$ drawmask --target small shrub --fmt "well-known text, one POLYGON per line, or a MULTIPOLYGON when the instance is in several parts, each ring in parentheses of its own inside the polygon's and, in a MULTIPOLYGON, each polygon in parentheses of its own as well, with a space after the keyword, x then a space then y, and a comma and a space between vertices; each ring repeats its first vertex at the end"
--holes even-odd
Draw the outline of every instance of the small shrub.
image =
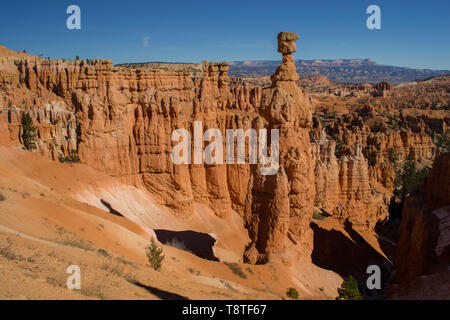
POLYGON ((92 245, 90 241, 85 241, 84 239, 72 238, 70 239, 66 239, 60 242, 62 244, 66 246, 68 246, 80 249, 87 251, 92 251, 92 245))
POLYGON ((313 214, 312 218, 316 220, 323 220, 327 217, 323 215, 315 210, 313 210, 313 214))
POLYGON ((289 297, 289 298, 297 300, 299 298, 299 294, 297 290, 294 288, 292 287, 288 289, 286 293, 287 297, 289 297))
POLYGON ((352 276, 351 275, 344 279, 344 281, 339 289, 338 287, 339 300, 361 300, 363 299, 358 288, 358 283, 356 279, 352 276))
POLYGON ((110 255, 106 250, 102 249, 98 249, 97 252, 98 254, 103 256, 106 257, 110 258, 111 257, 110 255))
POLYGON ((6 197, 2 194, 0 192, 0 201, 5 201, 6 199, 6 197))
POLYGON ((162 265, 162 261, 164 260, 165 256, 162 255, 163 249, 158 246, 154 240, 155 239, 151 239, 151 241, 150 246, 146 248, 146 253, 148 260, 150 264, 154 270, 158 271, 161 269, 162 265))
POLYGON ((109 271, 113 274, 119 277, 122 277, 124 274, 124 267, 119 265, 120 264, 115 264, 117 265, 112 265, 108 271, 109 271))
POLYGON ((23 199, 25 199, 30 196, 30 193, 26 192, 21 192, 21 195, 23 199))
POLYGON ((194 274, 198 276, 199 274, 200 276, 200 271, 199 271, 195 269, 190 267, 189 269, 188 267, 189 272, 192 274, 194 274))
POLYGON ((58 225, 57 227, 56 225, 56 233, 59 235, 61 235, 69 233, 64 227, 58 225))
POLYGON ((15 254, 14 250, 12 249, 10 245, 8 247, 4 248, 0 248, 0 256, 2 256, 9 260, 22 260, 19 255, 15 254))
POLYGON ((246 275, 241 268, 239 264, 235 263, 229 263, 225 262, 225 266, 226 265, 230 268, 232 272, 242 278, 246 279, 247 277, 246 275))
POLYGON ((188 250, 184 242, 180 240, 174 238, 169 241, 163 244, 185 251, 190 252, 192 251, 188 250))
POLYGON ((59 162, 62 163, 79 163, 80 161, 78 154, 76 150, 72 150, 69 154, 69 156, 65 157, 61 155, 58 156, 59 162))
POLYGON ((28 151, 32 151, 32 150, 36 149, 36 129, 33 125, 33 121, 29 114, 30 113, 24 113, 22 117, 21 123, 23 128, 22 137, 23 144, 28 151))
POLYGON ((118 257, 117 256, 116 261, 124 265, 128 265, 136 269, 137 269, 137 266, 131 261, 130 261, 123 257, 118 257))
POLYGON ((135 281, 135 277, 133 273, 129 272, 127 272, 126 267, 118 263, 114 263, 106 262, 108 263, 103 263, 99 268, 103 270, 120 278, 123 278, 129 282, 132 283, 135 281))

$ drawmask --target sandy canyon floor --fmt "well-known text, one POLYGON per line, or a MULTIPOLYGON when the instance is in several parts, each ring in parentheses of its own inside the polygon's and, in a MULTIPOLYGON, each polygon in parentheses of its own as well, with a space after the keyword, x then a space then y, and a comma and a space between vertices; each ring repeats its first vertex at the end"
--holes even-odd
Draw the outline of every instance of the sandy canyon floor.
POLYGON ((175 218, 153 202, 150 195, 143 196, 140 190, 81 164, 61 164, 15 147, 0 147, 0 192, 3 199, 0 203, 0 281, 2 285, 0 299, 284 299, 287 287, 296 287, 303 299, 333 299, 336 295, 336 289, 341 283, 341 277, 334 272, 322 269, 311 263, 297 264, 294 269, 275 262, 266 265, 249 265, 241 263, 239 258, 247 241, 238 217, 232 218, 225 224, 200 204, 196 206, 195 216, 186 221, 175 218), (148 263, 145 254, 145 248, 154 234, 152 229, 163 229, 170 225, 175 230, 190 229, 196 234, 212 233, 217 240, 213 250, 220 261, 213 261, 201 258, 192 253, 167 245, 162 245, 165 257, 161 271, 154 271, 148 263), (81 270, 81 290, 69 290, 65 284, 69 275, 65 270, 71 265, 78 265, 81 270), (146 222, 138 220, 143 212, 148 213, 146 222), (118 211, 127 213, 128 217, 117 215, 118 211), (110 204, 108 209, 101 201, 110 204), (116 214, 111 213, 111 208, 120 203, 113 209, 116 214))

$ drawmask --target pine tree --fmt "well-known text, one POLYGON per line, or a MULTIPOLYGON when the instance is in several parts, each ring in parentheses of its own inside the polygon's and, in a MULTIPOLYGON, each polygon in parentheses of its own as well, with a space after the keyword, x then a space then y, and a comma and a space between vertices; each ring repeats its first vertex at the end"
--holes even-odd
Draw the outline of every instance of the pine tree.
POLYGON ((152 267, 157 271, 161 270, 162 262, 165 257, 161 255, 163 251, 161 247, 160 249, 159 247, 154 240, 155 239, 151 239, 151 242, 150 247, 146 247, 146 254, 149 262, 152 267))
POLYGON ((30 113, 24 113, 21 121, 23 130, 22 135, 22 140, 23 144, 28 151, 32 151, 32 150, 36 149, 36 129, 33 125, 33 123, 32 119, 29 114, 30 113))
POLYGON ((339 289, 338 287, 339 300, 363 300, 363 297, 362 297, 358 288, 358 283, 356 279, 352 276, 351 275, 344 279, 344 281, 339 289))
POLYGON ((288 289, 286 293, 287 297, 291 297, 289 298, 293 299, 297 300, 299 298, 299 294, 297 290, 296 289, 291 287, 291 288, 288 289))

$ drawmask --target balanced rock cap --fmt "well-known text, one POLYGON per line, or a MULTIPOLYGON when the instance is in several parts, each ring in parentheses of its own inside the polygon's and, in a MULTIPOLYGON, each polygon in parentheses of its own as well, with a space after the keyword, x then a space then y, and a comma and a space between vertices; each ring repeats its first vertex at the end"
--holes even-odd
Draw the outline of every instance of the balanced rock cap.
POLYGON ((286 55, 290 55, 295 52, 296 52, 297 48, 296 45, 296 41, 300 38, 299 35, 293 32, 282 32, 278 34, 278 52, 282 53, 284 57, 286 55))
POLYGON ((277 37, 278 37, 278 41, 296 41, 300 38, 298 34, 293 32, 280 32, 277 37))

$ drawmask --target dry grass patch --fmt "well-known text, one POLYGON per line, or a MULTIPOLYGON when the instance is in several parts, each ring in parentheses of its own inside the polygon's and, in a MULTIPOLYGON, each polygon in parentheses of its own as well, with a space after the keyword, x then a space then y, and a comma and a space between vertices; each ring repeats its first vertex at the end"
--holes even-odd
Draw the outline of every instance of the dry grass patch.
POLYGON ((247 278, 246 274, 245 274, 240 265, 236 263, 232 263, 224 262, 224 264, 230 268, 233 273, 242 278, 245 279, 247 278))

